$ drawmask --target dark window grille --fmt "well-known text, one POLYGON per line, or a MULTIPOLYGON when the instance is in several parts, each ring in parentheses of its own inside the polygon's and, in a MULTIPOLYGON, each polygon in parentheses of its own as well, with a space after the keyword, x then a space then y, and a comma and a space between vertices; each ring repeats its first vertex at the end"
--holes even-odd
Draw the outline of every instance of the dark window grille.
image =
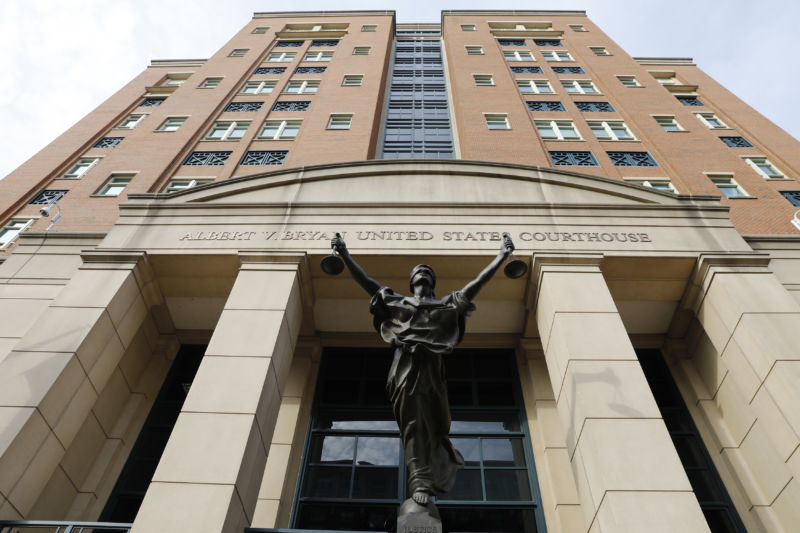
POLYGON ((793 191, 779 191, 791 204, 795 206, 800 207, 800 190, 793 191))
POLYGON ((562 47, 564 43, 560 40, 553 40, 535 39, 534 42, 537 46, 546 47, 562 47))
POLYGON ((233 151, 192 151, 184 161, 182 165, 191 166, 219 166, 224 165, 233 151))
POLYGON ((334 47, 339 44, 339 40, 312 40, 311 47, 334 47))
POLYGON ((295 74, 321 74, 326 72, 327 67, 323 66, 300 66, 295 69, 295 74))
POLYGON ((745 533, 745 529, 735 509, 703 442, 697 429, 666 364, 659 350, 636 350, 643 371, 676 449, 710 529, 713 533, 745 533))
POLYGON ((309 109, 311 101, 278 101, 272 106, 272 111, 305 111, 309 109))
POLYGON ((677 96, 676 98, 685 106, 704 106, 703 102, 699 100, 699 98, 695 96, 677 96))
POLYGON ((157 98, 145 97, 138 107, 155 107, 160 105, 164 102, 165 98, 157 98))
POLYGON ((561 112, 565 112, 566 110, 564 106, 561 102, 557 101, 527 101, 526 103, 530 111, 544 111, 561 112))
MULTIPOLYGON (((322 358, 293 518, 295 528, 355 531, 394 531, 398 505, 407 497, 406 468, 399 432, 385 389, 386 378, 392 359, 392 349, 327 349, 322 358)), ((459 473, 452 491, 438 496, 436 503, 449 532, 532 532, 544 530, 535 471, 514 356, 510 351, 459 350, 445 358, 448 392, 452 415, 451 440, 464 457, 466 465, 459 473)))
POLYGON ((304 43, 306 41, 300 40, 298 41, 278 41, 275 45, 276 48, 281 47, 301 47, 304 43))
POLYGON ((598 166, 598 163, 591 151, 549 151, 549 153, 551 160, 555 166, 598 166))
POLYGON ((498 44, 501 46, 525 46, 525 43, 523 39, 498 39, 498 44))
POLYGON ((27 203, 30 205, 43 205, 57 202, 60 199, 67 194, 68 190, 50 190, 46 189, 41 191, 32 199, 27 203))
POLYGON ((286 67, 260 67, 255 69, 254 74, 258 75, 271 74, 282 74, 286 71, 286 67))
POLYGON ((512 73, 519 74, 539 74, 543 73, 542 68, 537 66, 511 66, 510 69, 512 73))
POLYGON ((264 102, 230 102, 223 110, 223 112, 256 112, 260 110, 264 102))
POLYGON ((123 137, 103 137, 96 142, 93 146, 95 148, 113 148, 117 146, 123 139, 123 137))
POLYGON ((658 165, 648 152, 641 151, 632 152, 614 151, 612 152, 607 152, 607 154, 615 166, 653 167, 658 165))
POLYGON ((743 137, 739 136, 721 136, 720 140, 726 144, 727 146, 737 148, 752 147, 753 145, 743 137))
POLYGON ((562 74, 586 74, 582 67, 576 66, 552 66, 553 73, 562 74))
POLYGON ((282 165, 284 162, 288 154, 288 150, 273 150, 271 151, 247 151, 242 158, 239 165, 282 165))
POLYGON ((615 110, 611 104, 607 102, 587 102, 575 102, 577 109, 582 112, 614 112, 615 110))

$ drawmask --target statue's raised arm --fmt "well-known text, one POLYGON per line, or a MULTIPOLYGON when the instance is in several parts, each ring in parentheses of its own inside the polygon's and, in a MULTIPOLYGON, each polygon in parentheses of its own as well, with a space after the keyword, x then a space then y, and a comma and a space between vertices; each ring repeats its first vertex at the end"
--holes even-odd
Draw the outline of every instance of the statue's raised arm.
POLYGON ((371 296, 372 296, 380 290, 381 286, 378 282, 368 276, 360 266, 354 260, 347 249, 346 244, 338 231, 331 241, 331 247, 339 254, 355 281, 371 296))
POLYGON ((503 262, 515 249, 512 241, 508 233, 504 233, 500 250, 497 255, 487 267, 473 280, 464 287, 461 292, 471 302, 487 282, 492 278, 503 262))

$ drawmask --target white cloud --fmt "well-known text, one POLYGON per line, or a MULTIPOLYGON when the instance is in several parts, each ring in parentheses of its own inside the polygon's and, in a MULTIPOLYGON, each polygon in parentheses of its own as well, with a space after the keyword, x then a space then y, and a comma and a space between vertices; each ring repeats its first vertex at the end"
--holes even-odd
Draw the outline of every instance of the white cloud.
MULTIPOLYGON (((276 11, 289 8, 281 4, 251 1, 185 0, 169 2, 162 0, 2 0, 0 7, 0 73, 0 120, 5 134, 0 149, 0 176, 6 175, 79 120, 145 68, 152 58, 198 58, 210 56, 247 22, 254 11, 276 11)), ((554 0, 538 1, 534 7, 529 0, 507 2, 498 9, 586 9, 590 18, 633 56, 690 56, 709 75, 796 137, 800 137, 800 109, 791 103, 800 77, 793 54, 800 44, 794 21, 800 20, 800 4, 789 0, 763 1, 756 6, 743 0, 733 0, 725 3, 675 0, 667 4, 660 1, 597 0, 570 5, 554 0)), ((396 9, 398 22, 439 22, 441 10, 453 7, 425 2, 325 2, 308 0, 302 4, 302 10, 396 9)), ((494 8, 485 1, 465 0, 458 9, 481 9, 494 8)))

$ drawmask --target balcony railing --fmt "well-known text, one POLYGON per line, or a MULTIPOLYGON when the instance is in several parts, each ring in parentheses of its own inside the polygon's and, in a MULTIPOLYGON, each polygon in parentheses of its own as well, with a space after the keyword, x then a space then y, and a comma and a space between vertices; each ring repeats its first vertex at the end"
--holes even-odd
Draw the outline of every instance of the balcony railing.
POLYGON ((24 520, 4 521, 0 520, 0 533, 35 533, 55 533, 129 533, 132 527, 131 523, 89 522, 47 521, 34 521, 24 520))

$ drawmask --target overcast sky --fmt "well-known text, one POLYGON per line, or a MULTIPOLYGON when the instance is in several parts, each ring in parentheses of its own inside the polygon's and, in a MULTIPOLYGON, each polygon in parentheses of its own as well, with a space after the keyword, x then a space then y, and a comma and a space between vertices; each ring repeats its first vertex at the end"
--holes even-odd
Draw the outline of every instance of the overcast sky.
POLYGON ((581 9, 632 56, 693 57, 698 66, 793 136, 800 139, 800 106, 794 103, 800 82, 800 29, 800 3, 796 0, 729 1, 693 0, 656 0, 508 1, 504 2, 465 0, 448 4, 416 0, 359 2, 306 0, 301 2, 276 2, 236 0, 0 0, 0 132, 0 178, 5 176, 79 120, 145 68, 151 59, 204 58, 214 53, 251 18, 253 11, 395 9, 398 22, 439 22, 441 9, 581 9))

